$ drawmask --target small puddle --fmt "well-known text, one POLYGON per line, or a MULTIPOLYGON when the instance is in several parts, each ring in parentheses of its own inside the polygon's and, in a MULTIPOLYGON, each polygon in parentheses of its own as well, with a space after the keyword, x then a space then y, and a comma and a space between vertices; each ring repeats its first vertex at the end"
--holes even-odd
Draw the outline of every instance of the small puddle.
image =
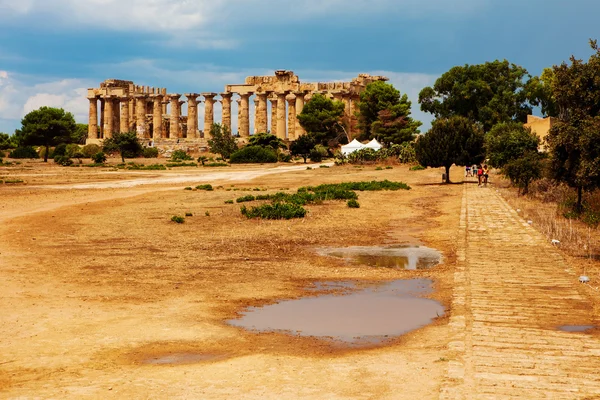
POLYGON ((146 364, 161 365, 178 365, 191 364, 221 359, 223 356, 213 354, 191 353, 173 353, 149 358, 142 361, 142 363, 146 364))
POLYGON ((595 326, 591 325, 566 325, 558 327, 559 330, 569 332, 585 332, 587 331, 595 328, 595 326))
MULTIPOLYGON (((269 331, 281 331, 302 336, 309 336, 342 341, 354 345, 377 344, 432 323, 433 319, 444 314, 444 307, 436 301, 421 297, 432 292, 432 281, 428 279, 413 279, 411 280, 399 280, 339 295, 331 294, 285 301, 262 307, 249 307, 240 318, 227 321, 231 325, 262 332, 269 331)), ((348 283, 342 283, 336 288, 348 288, 348 283)))
POLYGON ((352 246, 354 247, 336 248, 321 248, 316 250, 318 254, 324 256, 330 256, 340 258, 357 265, 366 265, 374 267, 393 268, 400 268, 408 270, 426 269, 431 268, 439 264, 442 260, 442 256, 437 250, 422 246, 392 246, 388 247, 372 246, 352 246))

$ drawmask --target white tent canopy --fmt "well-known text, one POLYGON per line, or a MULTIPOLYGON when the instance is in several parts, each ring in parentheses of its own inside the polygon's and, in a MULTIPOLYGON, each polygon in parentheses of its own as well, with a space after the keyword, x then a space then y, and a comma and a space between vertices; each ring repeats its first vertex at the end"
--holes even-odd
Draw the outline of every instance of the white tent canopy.
POLYGON ((382 146, 376 139, 373 139, 363 147, 368 148, 375 150, 379 150, 383 147, 382 146))
POLYGON ((366 146, 354 139, 353 141, 346 145, 341 146, 341 150, 342 154, 347 155, 354 152, 354 151, 359 150, 365 147, 366 146))

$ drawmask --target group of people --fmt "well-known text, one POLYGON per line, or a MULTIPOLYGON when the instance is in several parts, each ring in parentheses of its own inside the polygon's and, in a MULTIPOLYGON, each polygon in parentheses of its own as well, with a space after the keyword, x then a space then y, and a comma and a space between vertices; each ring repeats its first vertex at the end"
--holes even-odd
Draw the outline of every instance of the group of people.
POLYGON ((487 185, 488 181, 489 174, 489 170, 487 164, 485 164, 482 166, 477 164, 473 164, 472 166, 467 165, 465 168, 466 170, 466 177, 478 177, 478 186, 487 185))

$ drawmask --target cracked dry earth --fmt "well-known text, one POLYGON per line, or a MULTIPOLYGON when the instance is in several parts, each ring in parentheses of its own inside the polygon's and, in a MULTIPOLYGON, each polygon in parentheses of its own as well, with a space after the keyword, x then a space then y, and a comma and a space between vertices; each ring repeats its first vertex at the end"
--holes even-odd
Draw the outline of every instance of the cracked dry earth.
POLYGON ((490 399, 509 398, 600 399, 600 339, 597 333, 591 334, 559 331, 557 327, 567 325, 593 325, 597 323, 592 314, 593 304, 577 289, 577 277, 556 248, 524 221, 494 190, 477 188, 473 185, 465 185, 461 210, 452 312, 449 323, 452 329, 448 369, 441 391, 440 399, 490 399))

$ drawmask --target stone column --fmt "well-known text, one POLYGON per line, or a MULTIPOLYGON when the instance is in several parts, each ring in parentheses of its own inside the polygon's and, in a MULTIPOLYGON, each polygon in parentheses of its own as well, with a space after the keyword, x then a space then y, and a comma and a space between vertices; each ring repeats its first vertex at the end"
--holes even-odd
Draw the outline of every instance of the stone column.
POLYGON ((231 119, 231 101, 233 93, 227 93, 225 92, 220 94, 222 98, 221 100, 222 106, 222 125, 228 128, 228 129, 231 134, 231 126, 232 128, 231 119))
POLYGON ((257 127, 259 123, 258 119, 259 117, 259 115, 257 111, 258 109, 258 105, 259 101, 257 97, 256 96, 253 100, 254 106, 254 129, 253 134, 257 134, 257 127))
POLYGON ((271 128, 270 133, 276 136, 277 136, 277 110, 278 102, 277 98, 273 98, 269 99, 271 103, 271 128))
POLYGON ((129 117, 129 122, 128 131, 130 132, 134 130, 135 122, 135 98, 130 96, 128 105, 129 117))
POLYGON ((88 139, 98 139, 98 111, 97 98, 95 95, 94 97, 88 98, 89 102, 89 110, 88 131, 88 139))
POLYGON ((215 102, 214 97, 218 94, 210 92, 202 93, 202 95, 205 99, 204 128, 204 139, 211 139, 210 131, 214 122, 214 104, 215 102))
POLYGON ((104 97, 105 110, 104 111, 104 138, 112 138, 114 130, 114 103, 113 99, 111 95, 108 95, 104 97))
POLYGON ((249 98, 252 94, 251 92, 244 94, 240 94, 240 103, 238 112, 239 116, 238 120, 239 122, 238 131, 241 138, 249 138, 250 134, 249 113, 249 98))
POLYGON ((163 137, 162 120, 162 114, 163 106, 162 102, 163 96, 159 94, 155 94, 151 96, 153 103, 153 137, 154 141, 163 137))
POLYGON ((146 109, 147 95, 143 94, 138 94, 135 96, 136 102, 136 133, 138 138, 148 138, 149 136, 146 125, 146 109))
POLYGON ((178 100, 178 112, 180 116, 180 125, 181 123, 180 130, 180 138, 187 138, 187 117, 185 120, 185 127, 186 129, 184 131, 184 125, 182 115, 183 117, 182 111, 182 107, 184 103, 185 105, 185 101, 180 100, 179 102, 178 100))
POLYGON ((243 123, 242 122, 241 102, 241 98, 235 100, 237 104, 238 108, 238 114, 237 123, 238 131, 237 133, 239 137, 240 135, 240 128, 243 123))
POLYGON ((114 132, 121 132, 120 119, 120 100, 116 95, 113 99, 113 119, 114 117, 113 126, 114 132))
POLYGON ((286 93, 285 92, 281 93, 277 93, 277 137, 284 139, 286 138, 286 93))
MULTIPOLYGON (((295 108, 296 116, 299 115, 302 111, 304 106, 304 100, 305 92, 300 91, 294 93, 295 95, 295 108)), ((306 133, 304 129, 300 124, 299 119, 296 117, 295 121, 295 137, 297 138, 302 135, 306 133)))
POLYGON ((172 94, 168 96, 170 100, 170 112, 171 110, 170 119, 170 130, 169 137, 172 139, 180 138, 181 131, 179 125, 180 119, 179 102, 180 94, 172 94))
POLYGON ((121 109, 120 124, 120 131, 123 132, 129 132, 129 99, 126 97, 120 97, 119 100, 121 109))
POLYGON ((268 130, 268 118, 267 97, 267 93, 258 93, 256 96, 257 102, 257 106, 255 112, 255 133, 266 133, 268 130))
POLYGON ((288 117, 288 140, 295 140, 296 138, 295 132, 296 120, 296 115, 295 106, 296 102, 294 94, 289 94, 286 98, 288 105, 287 115, 288 117))
POLYGON ((198 122, 198 104, 197 97, 200 95, 196 93, 186 93, 185 95, 187 98, 188 107, 187 130, 187 138, 197 138, 198 122))
POLYGON ((105 101, 103 97, 101 97, 100 100, 101 107, 100 124, 100 138, 104 138, 104 131, 105 111, 105 101))

